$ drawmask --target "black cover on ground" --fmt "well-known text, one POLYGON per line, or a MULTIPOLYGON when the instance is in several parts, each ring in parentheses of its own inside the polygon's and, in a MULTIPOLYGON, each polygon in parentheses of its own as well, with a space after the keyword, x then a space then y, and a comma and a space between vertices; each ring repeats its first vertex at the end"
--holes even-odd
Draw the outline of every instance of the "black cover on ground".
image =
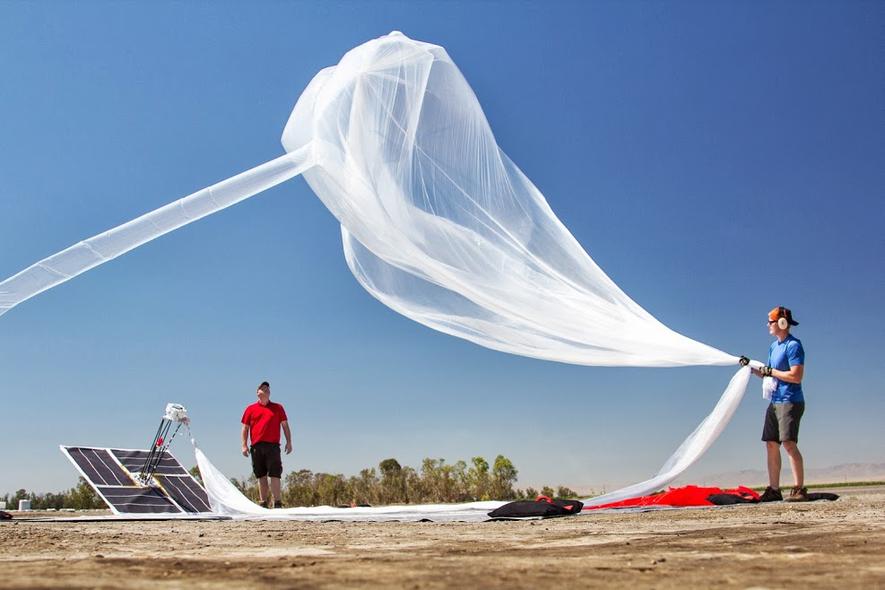
POLYGON ((758 503, 758 500, 734 494, 722 493, 724 494, 711 494, 706 499, 716 505, 730 505, 744 503, 758 503))
POLYGON ((583 505, 581 501, 559 499, 551 500, 542 499, 534 501, 517 501, 508 503, 488 513, 489 517, 496 518, 545 517, 543 518, 573 515, 581 512, 583 505))
POLYGON ((840 496, 838 494, 825 492, 808 492, 807 495, 810 501, 824 500, 833 501, 837 500, 840 496))
MULTIPOLYGON (((756 503, 759 501, 732 494, 712 494, 706 499, 716 505, 730 505, 742 503, 756 503)), ((814 501, 823 500, 834 501, 840 498, 838 494, 823 492, 809 492, 807 494, 809 501, 814 501)))
POLYGON ((10 520, 13 518, 12 515, 4 511, 0 511, 0 520, 10 520))

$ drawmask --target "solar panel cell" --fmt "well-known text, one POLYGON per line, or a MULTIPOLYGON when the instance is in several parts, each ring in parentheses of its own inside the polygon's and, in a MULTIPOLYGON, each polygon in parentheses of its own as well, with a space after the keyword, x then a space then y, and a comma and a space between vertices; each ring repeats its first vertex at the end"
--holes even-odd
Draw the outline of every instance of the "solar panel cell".
POLYGON ((82 449, 76 448, 69 448, 67 451, 68 455, 90 483, 95 482, 105 483, 103 479, 92 465, 90 461, 86 459, 82 449))
POLYGON ((159 488, 148 487, 144 488, 97 486, 96 488, 109 504, 120 513, 182 513, 159 488))
MULTIPOLYGON (((139 473, 141 470, 150 452, 145 450, 131 450, 111 449, 111 451, 124 467, 133 473, 139 473)), ((187 475, 187 471, 181 465, 170 453, 164 452, 158 465, 154 473, 160 475, 187 475)))
POLYGON ((157 476, 157 479, 173 500, 187 512, 199 513, 212 511, 206 492, 193 478, 189 476, 157 476))
POLYGON ((127 472, 123 470, 107 450, 103 449, 73 447, 68 449, 68 454, 89 480, 98 485, 111 485, 132 486, 134 482, 127 472))

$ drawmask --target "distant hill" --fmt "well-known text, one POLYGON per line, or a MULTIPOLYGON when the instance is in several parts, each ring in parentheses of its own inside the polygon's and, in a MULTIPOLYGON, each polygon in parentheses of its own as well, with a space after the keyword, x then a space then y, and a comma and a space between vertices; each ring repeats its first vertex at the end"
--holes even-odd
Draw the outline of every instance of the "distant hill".
MULTIPOLYGON (((848 463, 823 468, 807 467, 805 478, 807 483, 836 483, 862 481, 885 481, 885 463, 848 463)), ((754 486, 767 484, 767 473, 763 470, 742 470, 736 471, 711 474, 690 482, 680 480, 676 485, 691 483, 702 485, 713 485, 723 487, 728 487, 738 485, 754 486)), ((784 459, 784 471, 782 475, 782 485, 789 485, 791 476, 788 460, 784 459)))

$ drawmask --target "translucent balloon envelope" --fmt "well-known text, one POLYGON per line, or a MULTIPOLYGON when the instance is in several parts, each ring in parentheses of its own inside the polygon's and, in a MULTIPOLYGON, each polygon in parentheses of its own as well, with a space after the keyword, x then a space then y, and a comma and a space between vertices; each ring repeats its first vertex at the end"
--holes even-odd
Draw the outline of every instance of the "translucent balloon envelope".
MULTIPOLYGON (((149 241, 300 174, 340 222, 346 260, 355 277, 372 295, 398 312, 432 328, 495 349, 538 358, 588 365, 627 366, 725 365, 739 362, 736 357, 671 331, 626 295, 598 266, 555 215, 542 194, 498 146, 475 94, 444 49, 394 32, 351 49, 336 66, 321 70, 308 85, 294 108, 281 137, 286 154, 55 254, 0 283, 0 315, 32 296, 149 241)), ((741 370, 712 414, 664 467, 668 477, 697 459, 721 431, 745 391, 749 369, 741 370)))
POLYGON ((498 146, 477 98, 443 47, 412 40, 397 32, 351 50, 336 67, 320 71, 302 95, 281 138, 287 151, 295 152, 312 144, 315 165, 303 173, 309 185, 341 223, 345 254, 352 273, 369 292, 393 309, 432 328, 493 348, 523 355, 578 364, 656 366, 736 363, 736 358, 672 332, 635 303, 606 276, 553 213, 542 194, 498 146))

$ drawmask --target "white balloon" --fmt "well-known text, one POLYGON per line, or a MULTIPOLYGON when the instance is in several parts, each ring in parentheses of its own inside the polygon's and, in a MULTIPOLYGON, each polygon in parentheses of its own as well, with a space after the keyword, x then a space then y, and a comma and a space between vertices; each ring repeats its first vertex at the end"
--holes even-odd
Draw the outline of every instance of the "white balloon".
MULTIPOLYGON (((227 207, 300 174, 340 222, 345 258, 355 277, 368 292, 394 310, 429 327, 494 349, 537 358, 584 365, 637 366, 730 365, 738 363, 738 358, 670 330, 625 294, 598 266, 554 214, 543 195, 498 146, 476 96, 444 48, 393 33, 352 48, 336 66, 320 70, 299 98, 281 137, 287 154, 202 190, 42 260, 0 284, 0 314, 31 297, 175 229, 227 207)), ((716 408, 666 464, 657 477, 629 489, 635 494, 656 489, 673 479, 701 455, 723 429, 745 391, 749 369, 738 371, 716 408)))

